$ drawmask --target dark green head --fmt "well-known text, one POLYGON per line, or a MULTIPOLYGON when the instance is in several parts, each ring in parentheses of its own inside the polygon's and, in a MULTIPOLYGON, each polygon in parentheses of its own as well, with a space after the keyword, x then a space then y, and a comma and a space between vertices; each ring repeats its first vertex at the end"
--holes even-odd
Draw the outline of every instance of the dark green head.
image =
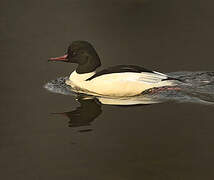
POLYGON ((76 68, 77 73, 87 73, 95 71, 95 69, 99 67, 101 64, 99 57, 94 48, 89 42, 85 41, 75 41, 70 44, 67 50, 67 53, 63 56, 55 58, 51 58, 48 60, 53 61, 60 61, 72 63, 77 63, 78 65, 77 70, 76 68))

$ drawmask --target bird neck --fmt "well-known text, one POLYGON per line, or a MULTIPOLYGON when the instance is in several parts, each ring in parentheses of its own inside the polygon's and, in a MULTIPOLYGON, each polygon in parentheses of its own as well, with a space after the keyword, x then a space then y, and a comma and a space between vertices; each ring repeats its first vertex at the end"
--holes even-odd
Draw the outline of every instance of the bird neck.
POLYGON ((92 57, 92 56, 84 60, 80 63, 78 63, 78 66, 76 70, 77 73, 82 74, 94 72, 97 68, 101 66, 101 61, 100 63, 99 57, 92 57))
POLYGON ((95 71, 87 73, 83 73, 79 74, 76 70, 72 72, 69 78, 71 81, 75 81, 79 82, 80 81, 84 81, 93 76, 96 72, 95 71))

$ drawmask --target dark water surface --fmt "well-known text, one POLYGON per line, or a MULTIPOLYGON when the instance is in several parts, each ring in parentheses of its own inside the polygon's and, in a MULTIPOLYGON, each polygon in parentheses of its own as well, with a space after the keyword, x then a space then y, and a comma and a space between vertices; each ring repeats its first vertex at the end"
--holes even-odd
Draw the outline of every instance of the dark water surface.
MULTIPOLYGON (((119 64, 133 64, 140 65, 146 68, 162 72, 189 71, 214 71, 214 55, 213 51, 214 33, 214 2, 209 0, 200 1, 196 0, 120 0, 100 1, 96 0, 88 1, 73 0, 49 1, 18 1, 2 0, 1 5, 0 17, 1 47, 1 91, 0 150, 0 178, 6 180, 30 180, 65 179, 80 180, 129 180, 138 179, 155 180, 159 179, 168 180, 214 180, 214 117, 214 106, 188 103, 168 103, 131 107, 109 106, 105 105, 96 111, 98 117, 93 121, 87 122, 92 126, 69 127, 69 119, 64 115, 51 113, 64 112, 69 112, 77 108, 79 104, 74 97, 50 93, 43 88, 44 84, 50 80, 58 77, 67 76, 76 66, 63 63, 48 63, 46 58, 62 55, 69 43, 74 40, 87 40, 93 43, 99 54, 102 61, 103 67, 119 64)), ((92 108, 94 103, 88 101, 92 108)))

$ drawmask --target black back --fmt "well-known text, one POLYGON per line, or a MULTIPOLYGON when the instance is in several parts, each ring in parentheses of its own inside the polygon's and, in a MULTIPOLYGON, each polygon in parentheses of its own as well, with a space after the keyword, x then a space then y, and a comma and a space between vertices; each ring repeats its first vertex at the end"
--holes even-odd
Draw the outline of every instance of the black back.
POLYGON ((116 66, 110 67, 101 71, 97 72, 96 74, 91 77, 87 79, 87 81, 91 80, 99 76, 106 74, 116 73, 131 72, 139 73, 144 72, 148 72, 153 73, 153 71, 146 69, 145 68, 133 65, 118 65, 116 66))

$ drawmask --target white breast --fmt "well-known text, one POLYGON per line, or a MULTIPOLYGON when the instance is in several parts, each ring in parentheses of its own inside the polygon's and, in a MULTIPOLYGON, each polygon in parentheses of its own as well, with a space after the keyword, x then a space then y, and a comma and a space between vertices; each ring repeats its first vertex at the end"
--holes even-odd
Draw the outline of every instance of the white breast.
POLYGON ((93 76, 96 72, 95 71, 93 72, 80 74, 75 71, 73 72, 72 72, 69 78, 69 80, 77 82, 80 81, 84 81, 93 76))

